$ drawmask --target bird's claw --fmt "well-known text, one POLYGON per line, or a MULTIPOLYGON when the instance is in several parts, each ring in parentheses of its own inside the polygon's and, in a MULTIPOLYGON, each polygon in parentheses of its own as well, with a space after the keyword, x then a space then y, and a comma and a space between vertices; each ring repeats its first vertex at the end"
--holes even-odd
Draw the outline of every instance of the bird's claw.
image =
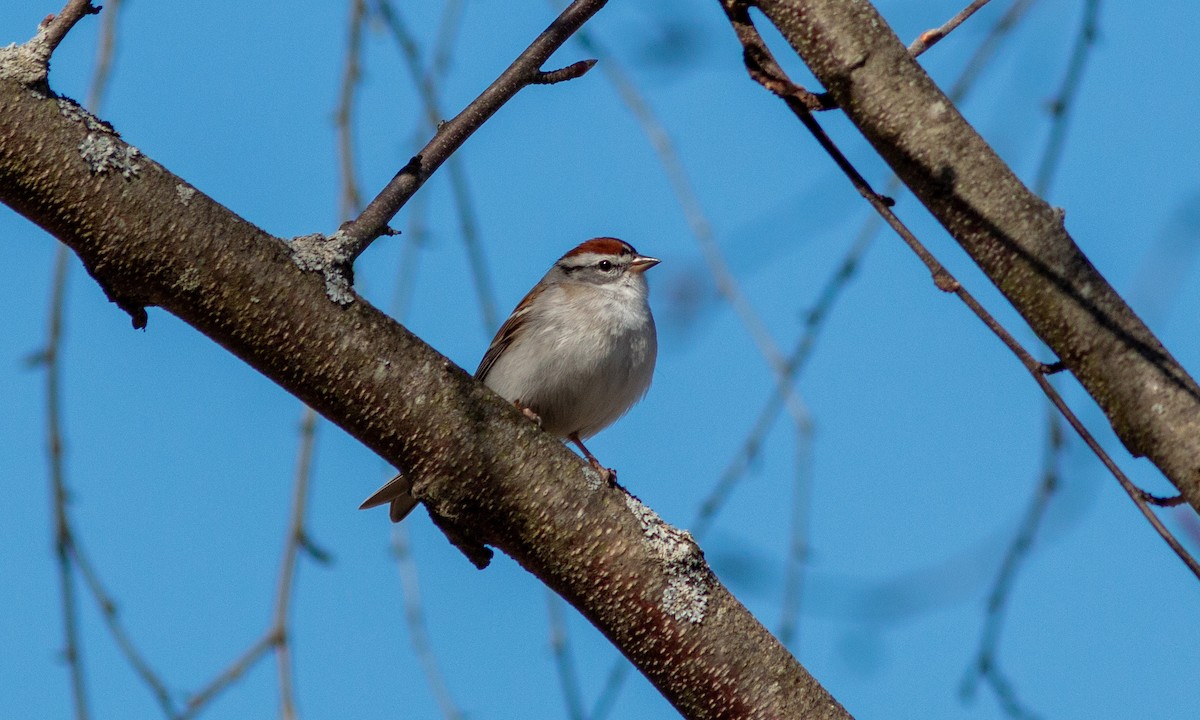
POLYGON ((617 484, 617 473, 615 469, 605 467, 593 458, 589 461, 592 466, 600 475, 603 481, 610 487, 615 487, 617 484))
POLYGON ((519 401, 514 401, 514 406, 518 408, 522 413, 526 417, 540 428, 542 427, 542 421, 539 415, 530 408, 525 406, 519 401))

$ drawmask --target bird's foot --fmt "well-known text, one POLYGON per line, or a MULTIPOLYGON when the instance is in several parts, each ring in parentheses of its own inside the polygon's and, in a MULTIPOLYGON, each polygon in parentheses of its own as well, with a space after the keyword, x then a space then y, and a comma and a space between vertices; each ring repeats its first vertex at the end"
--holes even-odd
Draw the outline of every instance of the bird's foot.
POLYGON ((540 428, 542 427, 542 421, 539 415, 531 409, 523 405, 519 399, 513 402, 514 406, 522 412, 522 414, 535 424, 540 428))
POLYGON ((603 481, 610 487, 615 487, 617 484, 617 473, 615 469, 604 467, 594 457, 590 459, 590 463, 595 470, 599 473, 603 481))

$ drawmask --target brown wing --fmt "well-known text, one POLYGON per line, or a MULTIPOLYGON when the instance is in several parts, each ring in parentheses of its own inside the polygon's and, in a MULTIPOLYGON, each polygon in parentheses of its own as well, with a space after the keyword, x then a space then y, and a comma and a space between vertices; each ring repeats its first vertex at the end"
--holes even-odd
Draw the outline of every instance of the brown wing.
POLYGON ((530 311, 532 298, 542 290, 540 284, 530 291, 518 304, 512 313, 499 329, 480 362, 474 376, 478 381, 485 381, 487 375, 501 354, 510 346, 519 330, 526 320, 530 311))

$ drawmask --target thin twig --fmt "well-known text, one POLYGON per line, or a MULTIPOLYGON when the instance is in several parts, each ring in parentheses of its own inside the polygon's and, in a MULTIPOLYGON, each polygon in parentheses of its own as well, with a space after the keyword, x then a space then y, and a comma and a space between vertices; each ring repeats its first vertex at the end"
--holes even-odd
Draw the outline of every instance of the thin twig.
MULTIPOLYGON (((421 249, 427 243, 430 233, 425 218, 429 206, 428 195, 417 195, 409 208, 406 237, 399 265, 392 311, 392 316, 403 323, 415 286, 421 249)), ((420 84, 436 89, 448 71, 454 52, 463 15, 463 0, 448 0, 443 6, 436 42, 432 51, 432 59, 420 84)), ((418 130, 412 146, 418 147, 422 136, 418 130)), ((479 297, 485 297, 484 293, 476 291, 479 297)), ((486 309, 480 315, 486 319, 486 309)), ((458 162, 452 156, 451 163, 458 162)))
MULTIPOLYGON (((304 406, 298 428, 299 440, 291 510, 282 553, 271 625, 265 636, 272 639, 270 645, 274 650, 279 688, 280 716, 284 720, 295 720, 296 704, 289 628, 289 610, 295 587, 295 573, 300 551, 304 550, 319 561, 328 562, 328 555, 312 543, 304 522, 312 474, 312 466, 319 416, 311 407, 304 406)), ((350 7, 349 32, 338 106, 335 116, 340 177, 339 216, 344 217, 358 208, 360 203, 353 158, 353 109, 355 94, 360 85, 363 26, 367 23, 364 0, 352 0, 350 7)), ((191 710, 198 711, 199 707, 194 701, 191 710)))
MULTIPOLYGON (((186 709, 176 717, 180 720, 194 718, 216 698, 272 650, 276 652, 280 684, 281 716, 287 720, 295 718, 295 705, 288 640, 288 615, 295 584, 294 579, 299 552, 312 546, 304 525, 313 452, 316 416, 314 411, 306 407, 302 420, 292 504, 282 557, 272 620, 265 633, 211 681, 188 699, 186 709)), ((321 560, 326 555, 318 550, 309 554, 321 560)))
POLYGON ((579 686, 578 677, 570 650, 562 599, 551 590, 547 589, 546 592, 550 648, 562 689, 568 717, 572 720, 586 720, 582 705, 582 694, 579 686))
MULTIPOLYGON (((734 489, 757 458, 767 435, 784 403, 784 384, 771 393, 738 451, 723 470, 717 481, 701 503, 691 526, 693 534, 699 539, 705 536, 734 489)), ((868 223, 862 230, 851 248, 825 285, 814 306, 806 315, 804 330, 786 361, 785 374, 789 386, 795 383, 797 377, 811 356, 819 331, 837 299, 856 270, 863 255, 873 239, 877 229, 868 223)))
POLYGON ((455 117, 439 125, 433 137, 365 208, 358 218, 343 225, 336 236, 338 254, 352 261, 386 230, 388 223, 434 171, 501 107, 521 90, 543 77, 542 64, 575 32, 606 4, 607 0, 575 0, 491 85, 455 117))
POLYGON ((940 27, 924 31, 908 48, 911 57, 917 57, 944 38, 978 10, 991 0, 974 0, 969 5, 940 27))
POLYGON ((972 86, 990 58, 994 55, 1003 40, 1026 14, 1036 0, 1016 0, 1005 14, 998 20, 972 57, 964 66, 963 71, 948 93, 949 98, 958 103, 967 90, 972 86))
MULTIPOLYGON (((1195 560, 1162 523, 1142 496, 1141 492, 1115 463, 1070 409, 1057 391, 1048 381, 1044 372, 1045 364, 1034 359, 1022 345, 980 305, 974 297, 928 250, 891 210, 893 201, 876 193, 825 132, 805 104, 804 96, 799 93, 768 50, 766 55, 747 56, 747 68, 753 78, 783 100, 847 177, 858 192, 885 220, 927 267, 936 286, 943 291, 955 294, 1018 358, 1046 395, 1093 452, 1110 471, 1153 527, 1195 576, 1200 580, 1200 564, 1195 560)), ((760 37, 756 45, 766 48, 760 37)))
POLYGON ((477 216, 468 186, 463 164, 460 158, 451 158, 448 164, 448 175, 455 204, 458 209, 460 228, 480 309, 480 315, 486 335, 498 329, 499 323, 495 299, 495 294, 488 269, 490 266, 483 253, 477 216))
MULTIPOLYGON (((771 53, 753 25, 748 12, 752 0, 721 0, 723 6, 734 30, 743 46, 745 62, 748 68, 757 67, 771 53)), ((950 33, 990 0, 973 0, 970 4, 941 27, 925 31, 908 48, 910 55, 916 58, 950 33)), ((793 82, 789 91, 793 98, 811 112, 830 110, 837 107, 836 101, 827 93, 814 93, 793 82)), ((761 83, 765 83, 763 79, 756 78, 761 83)))
POLYGON ((404 323, 416 286, 416 280, 419 267, 420 251, 428 241, 429 231, 425 218, 428 206, 427 195, 421 195, 416 197, 410 206, 401 255, 397 268, 395 290, 390 314, 399 322, 404 323))
POLYGON ((409 550, 407 528, 403 525, 396 525, 393 534, 392 548, 399 574, 405 612, 405 621, 409 631, 410 640, 443 716, 447 720, 461 720, 464 716, 455 703, 438 665, 425 623, 420 597, 419 578, 415 562, 409 550))

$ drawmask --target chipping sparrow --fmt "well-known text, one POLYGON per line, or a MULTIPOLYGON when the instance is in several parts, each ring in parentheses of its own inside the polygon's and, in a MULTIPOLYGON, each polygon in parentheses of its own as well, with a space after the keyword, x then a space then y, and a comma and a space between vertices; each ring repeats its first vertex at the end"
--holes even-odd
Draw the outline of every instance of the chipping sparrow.
MULTIPOLYGON (((613 238, 597 238, 584 242, 561 257, 523 299, 495 335, 474 376, 520 408, 546 431, 575 443, 591 464, 610 480, 614 476, 586 448, 582 442, 617 420, 645 395, 651 382, 657 351, 656 330, 647 301, 648 286, 643 273, 661 261, 639 254, 630 244, 613 238)), ((363 509, 390 502, 390 518, 397 523, 417 505, 411 494, 411 480, 399 474, 361 504, 363 509)))

